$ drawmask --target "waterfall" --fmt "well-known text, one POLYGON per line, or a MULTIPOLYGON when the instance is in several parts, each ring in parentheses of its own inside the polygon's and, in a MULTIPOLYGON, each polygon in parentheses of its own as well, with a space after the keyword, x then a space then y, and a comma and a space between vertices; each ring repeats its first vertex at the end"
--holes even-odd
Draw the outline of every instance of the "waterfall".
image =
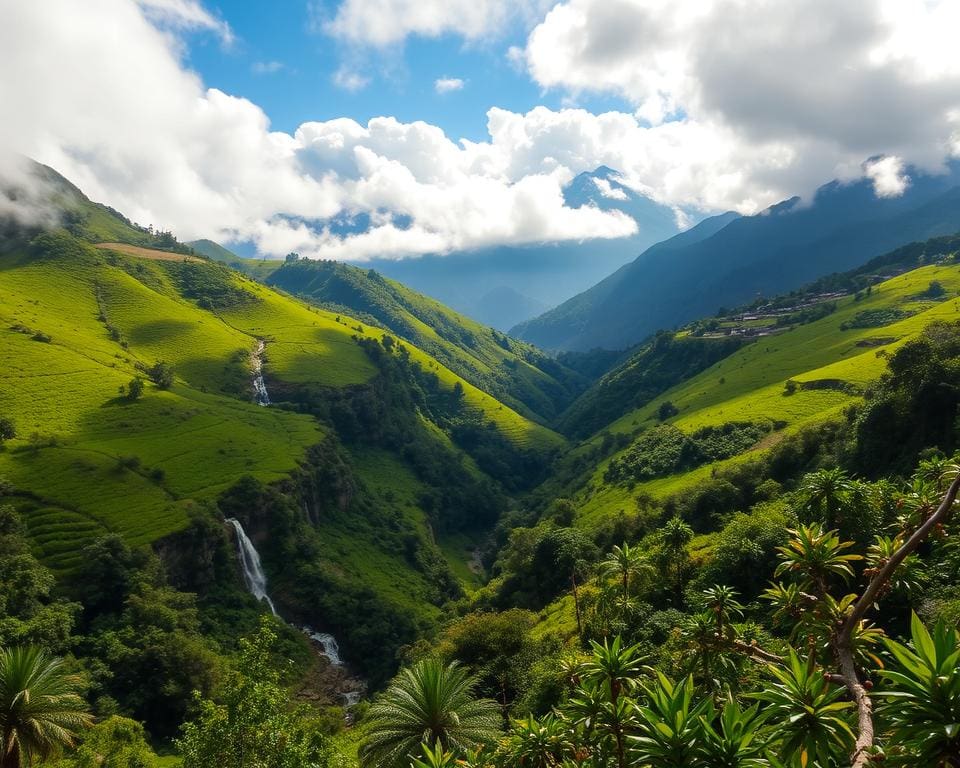
MULTIPOLYGON (((240 561, 246 586, 254 597, 266 602, 274 616, 281 618, 267 591, 267 578, 263 571, 259 555, 240 522, 235 518, 228 518, 224 521, 232 526, 236 534, 240 561)), ((307 626, 300 630, 321 646, 324 654, 334 666, 343 667, 338 644, 335 638, 330 634, 317 632, 307 626)))
POLYGON ((263 376, 262 369, 262 355, 265 347, 265 343, 262 339, 258 339, 258 346, 253 358, 254 364, 254 373, 253 386, 255 395, 255 399, 258 405, 265 406, 270 405, 270 400, 263 376))
POLYGON ((333 636, 327 633, 322 633, 316 632, 307 626, 301 629, 306 635, 316 642, 320 644, 331 663, 336 666, 343 666, 337 641, 333 636))
POLYGON ((239 521, 234 518, 227 518, 226 522, 234 528, 237 538, 239 555, 245 583, 248 589, 257 600, 265 601, 274 616, 279 616, 272 600, 267 591, 267 579, 263 571, 259 555, 239 521))

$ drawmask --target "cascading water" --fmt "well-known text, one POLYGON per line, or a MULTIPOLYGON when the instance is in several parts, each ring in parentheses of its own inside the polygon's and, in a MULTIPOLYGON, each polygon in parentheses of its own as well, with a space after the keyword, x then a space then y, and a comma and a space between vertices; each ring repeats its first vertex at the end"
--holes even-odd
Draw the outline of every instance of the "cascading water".
POLYGON ((244 580, 248 589, 257 600, 265 601, 274 616, 279 616, 274 604, 267 591, 267 580, 263 571, 259 555, 239 521, 234 518, 227 518, 226 522, 234 528, 237 537, 238 551, 243 573, 244 580))
MULTIPOLYGON (((257 600, 265 601, 274 616, 281 618, 267 590, 267 579, 262 567, 259 554, 237 518, 228 518, 224 521, 232 526, 236 534, 239 557, 246 586, 257 600)), ((315 631, 309 627, 301 627, 301 631, 322 648, 322 652, 334 667, 344 668, 338 643, 332 635, 315 631)), ((270 406, 270 401, 262 372, 262 354, 266 345, 262 339, 258 339, 258 344, 254 357, 254 374, 253 385, 257 405, 270 406)), ((362 681, 351 680, 353 687, 361 690, 340 690, 348 708, 358 702, 365 685, 362 681)), ((304 501, 304 510, 309 520, 309 509, 304 501)))
MULTIPOLYGON (((273 614, 282 619, 267 591, 267 578, 263 571, 259 554, 239 521, 234 518, 228 518, 224 521, 231 525, 236 534, 239 557, 245 583, 249 591, 259 600, 265 601, 273 614)), ((315 631, 309 627, 299 628, 322 649, 322 654, 327 657, 333 667, 344 668, 344 664, 340 656, 340 651, 337 641, 332 635, 315 631)), ((348 708, 357 703, 364 687, 363 683, 347 676, 347 680, 352 680, 351 690, 341 690, 340 692, 348 708)))
POLYGON ((263 376, 262 369, 262 355, 265 348, 265 343, 262 339, 258 339, 258 346, 253 358, 254 364, 254 371, 253 386, 255 395, 255 399, 258 405, 265 406, 270 405, 270 400, 263 376))

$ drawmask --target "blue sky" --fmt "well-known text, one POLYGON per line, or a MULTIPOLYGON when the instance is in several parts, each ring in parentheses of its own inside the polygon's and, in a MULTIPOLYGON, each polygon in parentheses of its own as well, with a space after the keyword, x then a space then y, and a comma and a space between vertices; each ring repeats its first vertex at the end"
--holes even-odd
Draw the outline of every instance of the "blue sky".
POLYGON ((265 4, 246 0, 224 0, 206 7, 229 24, 237 39, 227 47, 202 29, 188 36, 186 62, 200 74, 207 85, 251 99, 266 111, 274 129, 292 133, 301 123, 350 116, 363 124, 375 116, 393 115, 403 122, 421 120, 442 127, 451 139, 481 141, 487 139, 487 110, 493 105, 521 113, 541 104, 556 110, 574 103, 593 112, 630 109, 625 100, 607 95, 582 93, 575 100, 562 90, 541 88, 522 68, 509 61, 507 51, 513 46, 523 47, 528 29, 522 25, 506 29, 491 39, 472 42, 450 33, 434 38, 412 35, 405 42, 383 49, 340 43, 318 28, 317 17, 333 18, 336 2, 320 6, 301 0, 281 0, 264 13, 265 4), (367 85, 354 91, 335 84, 335 76, 344 64, 370 79, 367 85), (455 78, 464 81, 463 89, 438 94, 434 82, 442 78, 455 78))
POLYGON ((949 0, 697 0, 321 0, 86 0, 33 0, 0 4, 0 101, 0 146, 56 167, 89 194, 139 221, 174 230, 183 238, 249 243, 263 256, 278 257, 295 250, 309 257, 353 260, 400 259, 513 245, 626 238, 637 233, 639 223, 624 213, 589 204, 567 206, 562 191, 576 175, 603 165, 619 171, 623 185, 663 205, 700 215, 732 209, 749 214, 793 195, 807 196, 827 180, 869 178, 880 195, 902 194, 911 165, 933 171, 960 154, 960 57, 956 56, 955 30, 960 27, 960 2, 949 0), (459 78, 464 88, 437 94, 438 78, 459 78), (369 221, 367 229, 331 227, 334 221, 369 221))

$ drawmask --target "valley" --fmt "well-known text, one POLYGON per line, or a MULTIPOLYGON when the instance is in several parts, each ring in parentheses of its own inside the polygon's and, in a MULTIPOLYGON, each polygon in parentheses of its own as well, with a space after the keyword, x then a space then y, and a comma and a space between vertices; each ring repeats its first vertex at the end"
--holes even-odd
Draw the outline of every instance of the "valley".
MULTIPOLYGON (((785 647, 759 605, 787 537, 813 507, 811 478, 836 477, 844 495, 838 525, 853 541, 900 524, 894 513, 913 497, 898 489, 919 461, 940 466, 958 445, 954 416, 960 409, 952 384, 960 348, 960 237, 950 235, 912 243, 808 283, 650 335, 622 353, 552 355, 473 320, 372 270, 293 257, 267 270, 204 244, 202 253, 132 224, 45 169, 58 188, 66 226, 13 232, 0 247, 0 342, 3 346, 0 552, 14 551, 42 586, 10 613, 6 637, 33 640, 74 658, 103 724, 122 716, 144 724, 143 749, 165 765, 192 759, 190 691, 214 697, 228 685, 266 684, 289 705, 291 734, 309 723, 328 760, 368 762, 380 728, 378 703, 397 687, 396 671, 440 659, 467 664, 514 734, 498 746, 511 756, 515 737, 554 707, 572 706, 557 671, 602 657, 615 633, 661 667, 704 663, 698 647, 719 654, 717 637, 689 645, 698 606, 720 580, 733 584, 751 622, 721 628, 732 636, 785 647), (260 648, 257 678, 235 664, 260 648)), ((957 610, 953 579, 931 573, 925 618, 942 618, 957 610)), ((724 685, 750 687, 758 675, 740 660, 725 660, 724 685)), ((926 551, 935 571, 954 556, 948 544, 926 551)), ((13 591, 9 569, 0 578, 13 591)))

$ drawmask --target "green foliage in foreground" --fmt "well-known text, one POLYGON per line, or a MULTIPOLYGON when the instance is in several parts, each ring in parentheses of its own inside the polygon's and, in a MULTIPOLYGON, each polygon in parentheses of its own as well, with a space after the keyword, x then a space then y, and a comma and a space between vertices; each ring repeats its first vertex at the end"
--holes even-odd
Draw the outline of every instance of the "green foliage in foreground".
MULTIPOLYGON (((763 644, 747 640, 756 630, 741 620, 746 609, 733 589, 717 585, 701 592, 699 613, 690 614, 678 628, 680 643, 675 675, 666 674, 641 643, 629 645, 617 637, 591 642, 592 652, 562 665, 566 687, 548 714, 514 720, 507 735, 488 739, 479 751, 451 743, 441 755, 433 738, 421 753, 404 744, 415 765, 449 766, 451 758, 470 768, 506 768, 519 765, 554 766, 574 763, 592 768, 697 768, 704 766, 759 768, 861 768, 882 759, 888 765, 955 768, 960 757, 960 632, 939 620, 931 632, 913 613, 909 643, 890 638, 866 616, 878 606, 881 619, 893 604, 894 589, 909 583, 913 552, 950 517, 960 486, 960 467, 941 461, 922 464, 916 479, 934 478, 942 490, 898 522, 902 530, 891 539, 880 536, 865 556, 818 521, 796 527, 781 552, 774 583, 764 594, 773 611, 770 620, 784 628, 780 637, 763 644), (756 666, 756 674, 745 673, 744 664, 756 666)), ((639 569, 628 548, 621 547, 602 562, 601 578, 611 579, 611 610, 629 612, 630 582, 625 575, 639 569)), ((383 707, 369 723, 369 742, 387 738, 402 720, 395 708, 383 707)), ((853 502, 848 494, 832 509, 841 519, 850 512, 853 502)), ((385 768, 396 764, 396 753, 366 763, 385 768)), ((822 489, 825 484, 815 477, 807 485, 822 489)))
POLYGON ((62 749, 73 745, 79 731, 91 722, 85 703, 77 692, 81 683, 78 676, 67 672, 62 660, 50 657, 43 649, 35 646, 16 646, 0 650, 0 764, 0 768, 25 768, 57 754, 62 749))
POLYGON ((360 749, 361 765, 382 768, 407 765, 411 757, 420 753, 422 743, 429 749, 441 748, 461 753, 496 738, 498 731, 498 708, 494 701, 472 698, 476 682, 462 667, 428 658, 403 671, 380 698, 371 707, 367 716, 367 735, 360 749))
POLYGON ((177 742, 183 756, 183 768, 320 768, 327 764, 327 751, 324 738, 310 723, 303 710, 290 708, 287 691, 280 685, 279 675, 270 663, 270 652, 277 638, 270 628, 270 622, 266 619, 253 640, 241 640, 237 666, 222 685, 216 700, 198 700, 199 716, 184 726, 183 737, 177 742))

